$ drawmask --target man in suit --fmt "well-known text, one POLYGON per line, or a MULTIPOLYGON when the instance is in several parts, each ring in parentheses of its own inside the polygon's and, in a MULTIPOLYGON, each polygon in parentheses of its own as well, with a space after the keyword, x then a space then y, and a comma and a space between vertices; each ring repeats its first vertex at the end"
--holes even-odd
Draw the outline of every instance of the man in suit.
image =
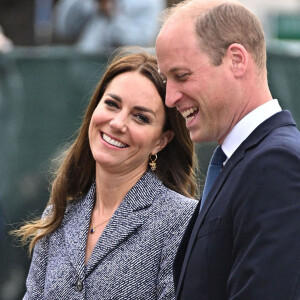
POLYGON ((220 300, 224 299, 245 300, 300 300, 300 136, 290 112, 282 110, 277 100, 273 99, 267 83, 266 56, 266 49, 263 31, 260 22, 247 8, 235 1, 190 0, 182 2, 170 10, 166 16, 156 43, 156 49, 161 73, 165 75, 167 87, 166 104, 171 107, 176 107, 186 119, 186 123, 193 142, 205 142, 216 141, 226 155, 223 167, 206 196, 190 221, 177 253, 174 265, 174 275, 177 299, 220 300))

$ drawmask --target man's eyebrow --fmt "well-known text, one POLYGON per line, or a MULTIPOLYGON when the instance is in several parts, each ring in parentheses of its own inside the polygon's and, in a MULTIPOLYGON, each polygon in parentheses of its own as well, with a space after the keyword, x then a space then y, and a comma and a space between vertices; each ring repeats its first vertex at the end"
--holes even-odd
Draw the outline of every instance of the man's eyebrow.
POLYGON ((148 108, 140 106, 135 106, 134 109, 138 110, 138 111, 150 113, 154 115, 155 117, 156 115, 156 113, 152 110, 148 108))
MULTIPOLYGON (((166 72, 168 73, 174 73, 178 71, 188 71, 188 69, 184 67, 173 67, 166 72)), ((163 74, 159 68, 159 72, 162 76, 166 77, 166 75, 164 73, 163 74)))

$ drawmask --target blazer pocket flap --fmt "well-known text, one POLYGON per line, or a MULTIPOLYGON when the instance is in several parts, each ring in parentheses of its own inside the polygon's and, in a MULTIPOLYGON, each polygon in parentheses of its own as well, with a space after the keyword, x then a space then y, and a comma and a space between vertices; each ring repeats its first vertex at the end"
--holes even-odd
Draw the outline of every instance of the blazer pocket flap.
POLYGON ((197 238, 200 238, 204 236, 220 230, 221 229, 222 221, 222 217, 217 217, 202 224, 199 229, 197 236, 197 238))

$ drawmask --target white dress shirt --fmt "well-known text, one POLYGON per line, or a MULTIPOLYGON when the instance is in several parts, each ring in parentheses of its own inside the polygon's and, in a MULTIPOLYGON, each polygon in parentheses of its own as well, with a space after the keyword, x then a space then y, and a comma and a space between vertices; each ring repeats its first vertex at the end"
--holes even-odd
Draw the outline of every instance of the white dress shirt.
POLYGON ((248 114, 236 124, 226 138, 221 146, 223 150, 227 157, 227 159, 224 164, 226 164, 227 160, 231 157, 236 150, 249 135, 262 123, 273 115, 281 111, 282 109, 279 104, 277 99, 273 99, 260 106, 255 109, 248 114))

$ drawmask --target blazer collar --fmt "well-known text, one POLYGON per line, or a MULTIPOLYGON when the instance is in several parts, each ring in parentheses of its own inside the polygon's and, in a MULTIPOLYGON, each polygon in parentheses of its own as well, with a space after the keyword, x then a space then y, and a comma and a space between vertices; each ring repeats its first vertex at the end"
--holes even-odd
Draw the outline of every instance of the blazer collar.
MULTIPOLYGON (((277 128, 285 126, 296 126, 296 124, 292 117, 291 113, 288 111, 282 111, 277 113, 265 121, 256 128, 249 136, 238 148, 233 154, 227 162, 223 168, 215 183, 213 188, 210 192, 201 211, 202 218, 199 217, 198 219, 202 219, 202 221, 213 202, 219 190, 222 186, 224 182, 229 175, 231 171, 244 157, 247 150, 252 148, 259 144, 270 132, 277 128)), ((199 220, 196 222, 199 223, 199 220)))
POLYGON ((68 207, 61 227, 63 228, 66 248, 69 254, 70 260, 80 277, 84 278, 84 272, 87 275, 114 249, 140 227, 149 217, 149 209, 157 195, 165 188, 159 179, 151 172, 146 172, 127 194, 120 205, 115 212, 100 237, 86 266, 84 265, 85 257, 86 244, 92 211, 94 206, 96 185, 94 183, 85 197, 74 200, 68 207))
POLYGON ((263 139, 273 130, 279 127, 288 126, 296 126, 296 124, 292 117, 291 113, 288 111, 282 111, 277 113, 259 125, 239 147, 230 158, 222 170, 220 174, 217 178, 215 182, 206 199, 200 214, 199 214, 192 231, 190 237, 187 247, 179 278, 178 284, 178 288, 176 292, 176 299, 180 292, 182 283, 188 262, 199 228, 203 221, 221 188, 232 170, 244 157, 247 150, 256 146, 263 139))

